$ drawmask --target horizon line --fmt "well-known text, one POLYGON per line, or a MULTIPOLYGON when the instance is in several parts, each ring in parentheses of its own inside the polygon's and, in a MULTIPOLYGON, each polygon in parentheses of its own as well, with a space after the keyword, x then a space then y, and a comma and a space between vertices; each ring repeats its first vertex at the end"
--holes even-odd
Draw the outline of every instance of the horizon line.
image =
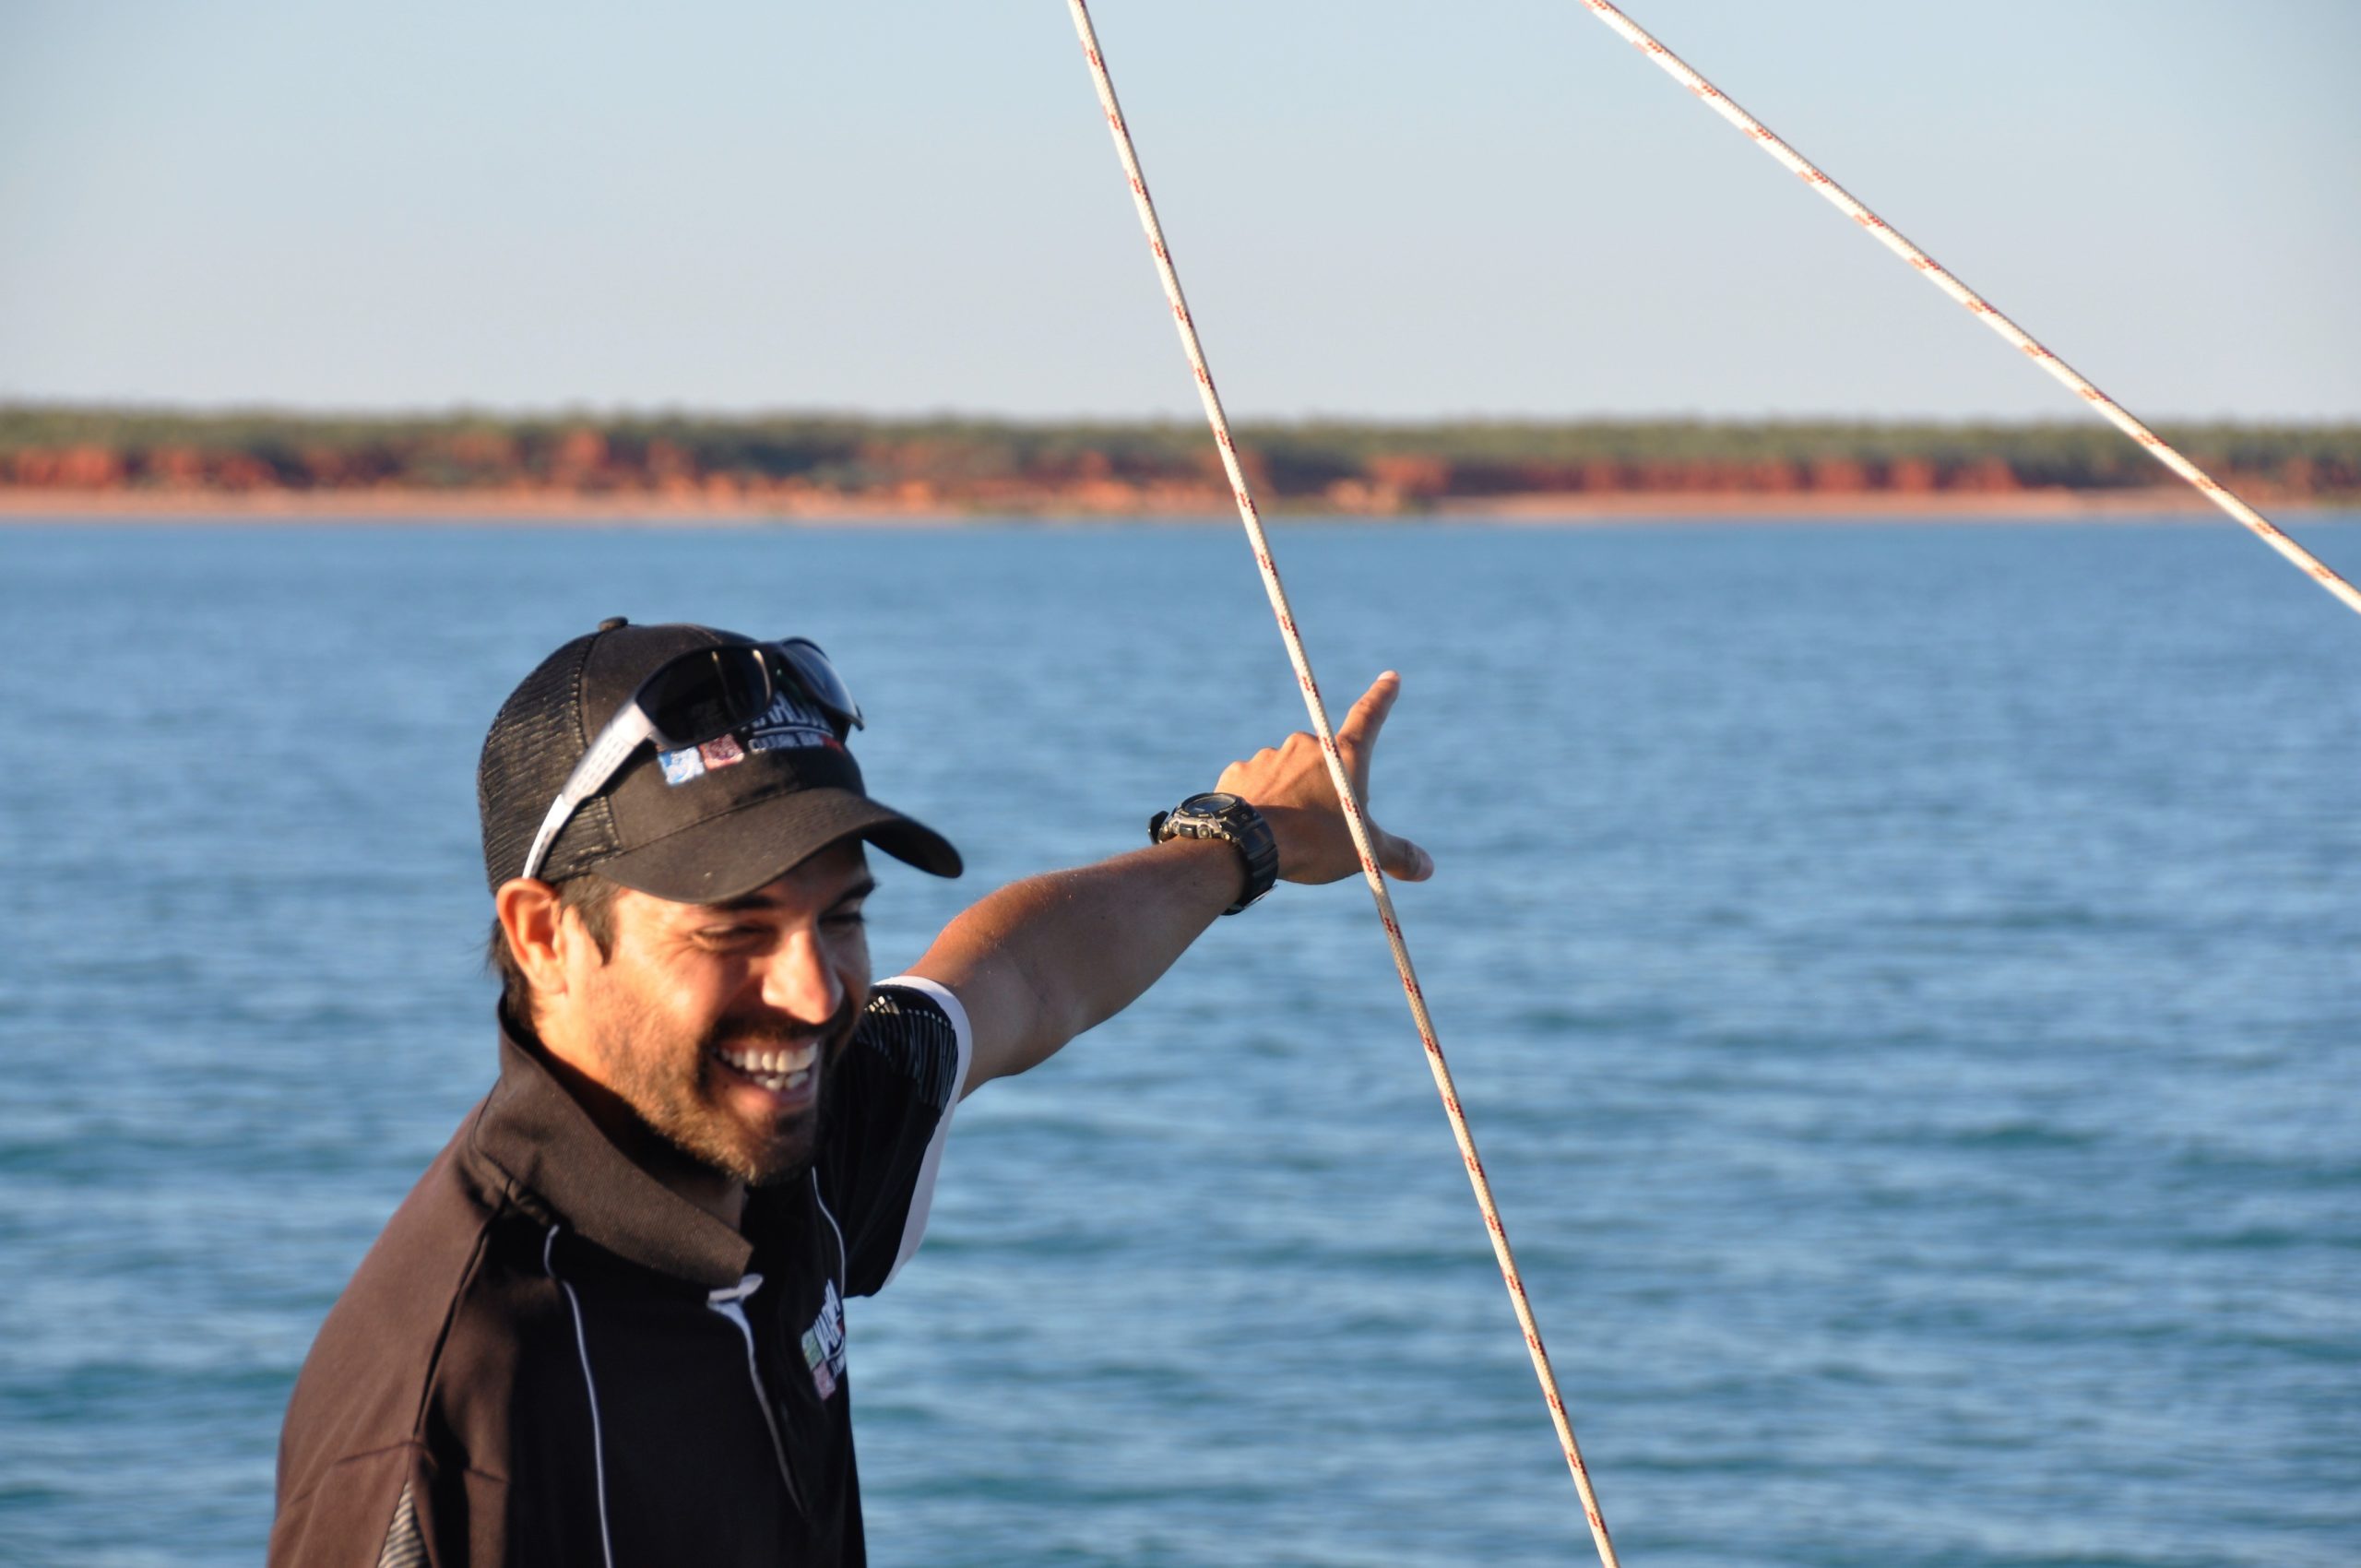
MULTIPOLYGON (((32 413, 160 415, 196 418, 263 417, 303 421, 416 421, 625 422, 687 420, 729 422, 782 420, 854 423, 1111 427, 1194 424, 1198 412, 1028 413, 944 407, 900 410, 807 405, 701 405, 677 401, 605 402, 588 399, 535 404, 454 401, 443 403, 361 405, 257 399, 84 398, 0 394, 0 416, 32 413)), ((1461 411, 1410 415, 1325 411, 1237 415, 1239 424, 1411 429, 1439 426, 1721 425, 1731 426, 1842 425, 2019 428, 2105 425, 2078 408, 2067 407, 2053 415, 1893 413, 1824 410, 1744 413, 1654 410, 1603 412, 1461 411)), ((2327 429, 2361 425, 2361 410, 2350 413, 2298 416, 2160 413, 2147 422, 2155 424, 2327 429)))

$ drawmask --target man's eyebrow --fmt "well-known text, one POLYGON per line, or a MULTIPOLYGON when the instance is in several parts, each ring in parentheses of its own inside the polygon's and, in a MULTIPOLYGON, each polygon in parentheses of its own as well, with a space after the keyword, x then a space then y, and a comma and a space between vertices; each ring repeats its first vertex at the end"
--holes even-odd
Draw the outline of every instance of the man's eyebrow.
MULTIPOLYGON (((779 907, 779 899, 759 890, 732 899, 723 900, 701 907, 716 912, 730 913, 766 911, 779 907)), ((830 908, 866 897, 874 892, 877 885, 873 878, 865 875, 843 890, 830 903, 830 908)))

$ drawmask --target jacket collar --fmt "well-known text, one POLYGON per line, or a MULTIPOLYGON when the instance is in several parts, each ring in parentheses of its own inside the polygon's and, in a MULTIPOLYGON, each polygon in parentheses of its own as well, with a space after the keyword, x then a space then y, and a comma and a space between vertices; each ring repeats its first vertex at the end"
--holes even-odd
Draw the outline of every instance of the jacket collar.
POLYGON ((500 1034, 501 1077, 477 1117, 469 1140, 473 1152, 542 1200, 566 1228, 622 1258, 708 1289, 737 1285, 746 1273, 754 1248, 750 1239, 655 1179, 615 1146, 553 1075, 539 1054, 538 1041, 503 1017, 500 1034))

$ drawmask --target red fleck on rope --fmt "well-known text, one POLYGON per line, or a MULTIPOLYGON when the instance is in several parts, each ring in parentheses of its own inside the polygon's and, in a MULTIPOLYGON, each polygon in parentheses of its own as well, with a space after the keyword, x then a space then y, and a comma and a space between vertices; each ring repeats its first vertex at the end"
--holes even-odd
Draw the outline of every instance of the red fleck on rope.
POLYGON ((1375 856, 1362 808, 1345 766, 1189 310, 1084 0, 1067 0, 1078 35, 1238 507, 1390 947, 1419 1038, 1465 1163, 1535 1370, 1604 1567, 1619 1568, 1499 1212, 1466 1122, 1375 856))
POLYGON ((2150 428, 1892 227, 1728 97, 1608 0, 1581 0, 1596 17, 1869 233, 2099 412, 2165 465, 2352 610, 2361 613, 2360 591, 2163 439, 2150 428))

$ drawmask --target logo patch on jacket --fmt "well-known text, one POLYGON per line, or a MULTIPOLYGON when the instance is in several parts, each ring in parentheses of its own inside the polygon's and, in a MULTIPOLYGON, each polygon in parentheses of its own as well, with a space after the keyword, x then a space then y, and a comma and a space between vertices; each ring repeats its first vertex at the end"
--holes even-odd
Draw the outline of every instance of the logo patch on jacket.
POLYGON ((842 1302, 833 1279, 827 1282, 822 1309, 808 1330, 801 1336, 801 1348, 820 1398, 825 1401, 835 1395, 845 1368, 846 1335, 842 1302))

